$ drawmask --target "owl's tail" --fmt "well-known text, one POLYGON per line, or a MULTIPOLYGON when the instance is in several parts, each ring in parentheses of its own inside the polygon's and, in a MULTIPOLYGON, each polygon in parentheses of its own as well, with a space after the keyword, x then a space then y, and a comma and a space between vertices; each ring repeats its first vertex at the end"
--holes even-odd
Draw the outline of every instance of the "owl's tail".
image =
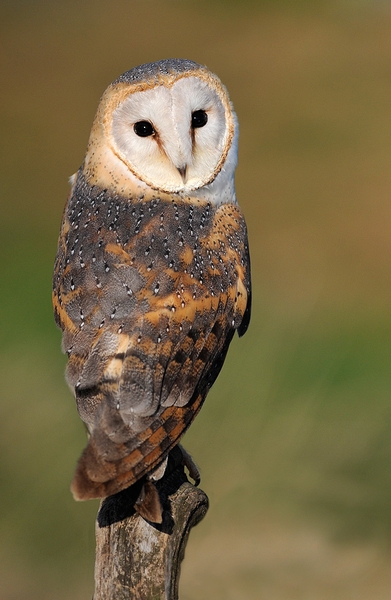
POLYGON ((113 434, 113 426, 106 433, 104 425, 106 421, 105 415, 100 419, 100 423, 91 434, 89 441, 78 462, 71 488, 75 500, 86 500, 94 498, 104 498, 119 492, 135 483, 149 473, 163 461, 170 451, 178 442, 195 417, 201 407, 206 394, 200 392, 194 395, 193 400, 183 407, 173 406, 167 407, 144 431, 137 433, 132 432, 123 422, 120 415, 110 414, 110 424, 116 417, 117 425, 113 434))

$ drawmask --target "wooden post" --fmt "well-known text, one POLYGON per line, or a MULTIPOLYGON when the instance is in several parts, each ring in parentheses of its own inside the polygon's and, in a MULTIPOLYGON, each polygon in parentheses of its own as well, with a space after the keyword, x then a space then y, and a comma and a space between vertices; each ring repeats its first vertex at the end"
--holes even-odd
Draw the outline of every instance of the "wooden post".
POLYGON ((133 487, 103 501, 99 510, 96 527, 95 591, 93 600, 178 600, 178 590, 180 570, 180 564, 183 559, 186 545, 191 528, 201 521, 208 509, 208 499, 205 493, 188 481, 182 465, 169 460, 168 468, 162 479, 156 483, 163 508, 163 522, 158 525, 147 522, 132 508, 140 490, 133 487))

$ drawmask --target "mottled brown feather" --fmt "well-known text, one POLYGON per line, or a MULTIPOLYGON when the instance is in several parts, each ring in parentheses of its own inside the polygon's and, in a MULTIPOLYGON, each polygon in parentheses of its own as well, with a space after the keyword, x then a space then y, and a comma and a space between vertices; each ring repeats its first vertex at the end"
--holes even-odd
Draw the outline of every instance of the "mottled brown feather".
POLYGON ((68 355, 67 380, 75 394, 79 412, 90 433, 89 442, 79 461, 72 487, 75 497, 79 499, 109 496, 132 484, 158 466, 179 440, 200 409, 207 393, 219 373, 234 332, 244 333, 248 324, 250 308, 250 277, 246 226, 240 209, 234 204, 213 205, 197 198, 168 198, 158 194, 147 199, 142 197, 124 198, 88 183, 80 169, 64 214, 53 281, 53 302, 56 320, 63 332, 63 348, 68 355))

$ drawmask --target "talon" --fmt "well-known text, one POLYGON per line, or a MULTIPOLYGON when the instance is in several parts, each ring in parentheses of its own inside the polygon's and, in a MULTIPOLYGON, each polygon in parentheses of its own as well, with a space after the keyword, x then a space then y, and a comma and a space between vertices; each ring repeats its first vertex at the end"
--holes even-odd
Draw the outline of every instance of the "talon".
POLYGON ((198 486, 201 480, 200 473, 198 468, 190 454, 186 451, 182 445, 178 444, 178 448, 181 450, 182 456, 182 464, 186 467, 188 471, 190 476, 194 481, 195 486, 198 486))

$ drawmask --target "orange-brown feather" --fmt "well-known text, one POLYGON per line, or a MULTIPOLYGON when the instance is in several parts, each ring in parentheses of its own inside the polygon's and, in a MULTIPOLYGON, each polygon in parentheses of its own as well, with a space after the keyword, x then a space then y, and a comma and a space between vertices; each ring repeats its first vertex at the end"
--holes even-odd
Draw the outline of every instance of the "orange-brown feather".
POLYGON ((79 499, 108 496, 132 484, 158 466, 177 443, 198 412, 223 363, 229 344, 236 329, 244 333, 248 322, 250 283, 246 227, 239 208, 231 203, 216 207, 203 200, 178 198, 174 201, 156 195, 153 199, 112 197, 105 190, 90 186, 80 171, 64 215, 53 282, 53 303, 57 321, 63 331, 63 346, 69 357, 67 379, 75 394, 79 412, 90 432, 89 442, 79 461, 72 487, 75 497, 79 499))

